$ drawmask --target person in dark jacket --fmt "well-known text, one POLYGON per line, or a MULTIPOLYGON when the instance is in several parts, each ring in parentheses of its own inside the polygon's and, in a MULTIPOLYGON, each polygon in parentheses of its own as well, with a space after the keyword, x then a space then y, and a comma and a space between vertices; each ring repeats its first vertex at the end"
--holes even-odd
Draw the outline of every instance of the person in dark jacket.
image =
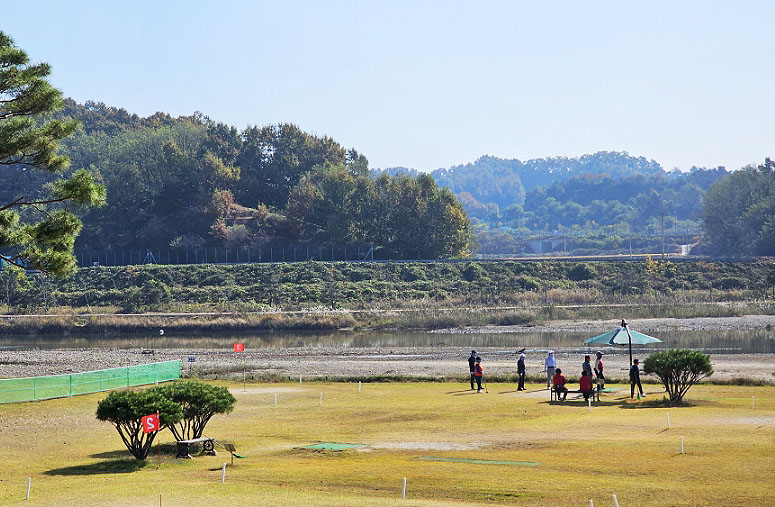
POLYGON ((593 392, 592 379, 590 375, 587 370, 583 370, 579 382, 579 389, 582 393, 586 402, 593 392))
POLYGON ((474 388, 474 383, 476 379, 475 372, 476 351, 472 350, 469 358, 468 359, 469 368, 470 372, 470 385, 472 391, 474 388))
POLYGON ((480 393, 482 388, 483 370, 481 366, 481 358, 476 356, 475 361, 475 369, 474 374, 476 379, 477 387, 477 393, 480 393))
POLYGON ((590 355, 585 355, 584 357, 584 361, 582 364, 582 372, 586 371, 588 376, 589 376, 590 380, 593 378, 593 372, 592 367, 590 361, 590 355))
POLYGON ((518 391, 526 390, 524 386, 525 382, 526 368, 525 363, 526 356, 524 352, 525 350, 524 348, 519 351, 519 357, 517 365, 518 381, 518 391))
POLYGON ((629 372, 629 376, 631 385, 631 399, 634 398, 635 386, 637 385, 639 392, 639 397, 645 397, 641 383, 639 373, 639 359, 635 358, 629 372))

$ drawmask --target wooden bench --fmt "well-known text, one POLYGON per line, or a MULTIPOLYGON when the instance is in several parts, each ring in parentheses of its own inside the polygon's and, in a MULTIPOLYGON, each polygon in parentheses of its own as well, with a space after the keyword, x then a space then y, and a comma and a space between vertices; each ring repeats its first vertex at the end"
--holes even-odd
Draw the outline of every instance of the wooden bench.
MULTIPOLYGON (((552 386, 550 390, 550 401, 556 400, 561 401, 558 396, 559 392, 557 391, 555 386, 552 386)), ((591 390, 592 401, 600 401, 600 391, 593 388, 592 392, 591 390)), ((568 390, 563 392, 567 394, 584 394, 584 392, 580 390, 568 390)))
POLYGON ((177 454, 176 458, 184 458, 191 459, 190 450, 191 445, 202 444, 202 449, 200 455, 204 454, 213 456, 218 455, 214 448, 215 443, 213 438, 206 437, 196 438, 196 439, 177 441, 177 454))

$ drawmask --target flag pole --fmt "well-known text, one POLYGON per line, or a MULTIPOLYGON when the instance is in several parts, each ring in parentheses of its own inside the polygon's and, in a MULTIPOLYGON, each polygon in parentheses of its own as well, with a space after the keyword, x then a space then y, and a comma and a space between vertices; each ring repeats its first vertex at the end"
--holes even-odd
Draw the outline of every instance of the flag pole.
MULTIPOLYGON (((162 492, 161 471, 161 459, 160 444, 160 440, 157 440, 158 465, 159 479, 159 506, 162 507, 162 492)), ((160 419, 159 412, 157 409, 157 423, 160 428, 160 419)), ((158 429, 156 432, 156 437, 158 437, 159 431, 158 429)))

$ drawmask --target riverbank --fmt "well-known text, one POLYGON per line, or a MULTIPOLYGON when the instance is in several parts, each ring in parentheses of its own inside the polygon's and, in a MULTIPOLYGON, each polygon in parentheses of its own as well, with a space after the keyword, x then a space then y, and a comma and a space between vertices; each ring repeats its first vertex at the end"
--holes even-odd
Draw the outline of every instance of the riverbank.
MULTIPOLYGON (((0 350, 0 377, 17 377, 62 374, 170 360, 182 360, 185 376, 209 378, 241 378, 243 374, 250 379, 289 380, 298 381, 299 376, 306 379, 361 379, 366 380, 428 378, 461 379, 466 376, 469 347, 446 346, 441 339, 438 345, 421 347, 362 347, 327 345, 310 347, 280 347, 248 348, 244 353, 236 354, 229 348, 161 348, 150 350, 127 345, 121 348, 25 348, 0 350)), ((710 355, 715 372, 711 379, 717 381, 744 379, 756 382, 775 382, 775 354, 748 354, 721 351, 710 355)), ((643 319, 630 321, 631 327, 645 332, 676 329, 711 330, 728 329, 775 330, 775 316, 754 315, 739 317, 680 319, 643 319)), ((543 331, 549 332, 582 331, 593 333, 613 328, 619 322, 612 320, 599 321, 556 321, 536 326, 481 326, 453 331, 473 334, 507 332, 511 333, 543 331)), ((502 347, 477 347, 488 378, 506 380, 512 379, 516 369, 515 350, 506 350, 502 347)), ((626 379, 629 360, 626 348, 606 348, 609 377, 616 379, 626 379)), ((572 377, 578 374, 583 357, 584 348, 554 348, 559 364, 572 377)), ((533 347, 527 350, 527 373, 535 378, 541 377, 546 348, 533 347)), ((440 337, 453 330, 438 330, 440 337)))

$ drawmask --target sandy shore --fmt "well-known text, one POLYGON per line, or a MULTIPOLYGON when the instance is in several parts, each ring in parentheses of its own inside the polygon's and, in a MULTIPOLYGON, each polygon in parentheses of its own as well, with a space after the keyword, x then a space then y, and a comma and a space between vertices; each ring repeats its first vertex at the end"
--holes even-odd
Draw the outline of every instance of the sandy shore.
MULTIPOLYGON (((347 347, 328 346, 309 348, 266 348, 246 351, 244 355, 221 349, 155 349, 151 355, 138 348, 28 349, 0 350, 0 377, 17 377, 62 374, 178 359, 182 361, 185 375, 204 376, 231 374, 240 377, 245 363, 248 378, 272 375, 296 378, 300 375, 308 377, 362 377, 387 375, 408 376, 459 377, 467 375, 468 348, 444 346, 427 347, 347 347), (189 357, 195 358, 195 362, 188 362, 189 357)), ((687 319, 644 319, 630 322, 632 326, 647 332, 656 329, 775 329, 775 315, 736 317, 687 319)), ((775 382, 775 354, 748 354, 721 353, 710 355, 715 369, 714 378, 723 379, 742 377, 775 382)), ((616 321, 571 322, 557 321, 537 328, 515 326, 468 328, 464 332, 477 333, 579 330, 595 331, 609 329, 616 325, 616 321)), ((514 351, 486 347, 477 349, 487 375, 512 375, 517 370, 514 351)), ((557 348, 555 353, 560 367, 570 376, 578 376, 584 356, 579 349, 557 348)), ((628 357, 626 349, 618 348, 608 353, 606 366, 610 378, 627 378, 628 357)), ((541 375, 545 349, 527 349, 527 375, 541 375)))

